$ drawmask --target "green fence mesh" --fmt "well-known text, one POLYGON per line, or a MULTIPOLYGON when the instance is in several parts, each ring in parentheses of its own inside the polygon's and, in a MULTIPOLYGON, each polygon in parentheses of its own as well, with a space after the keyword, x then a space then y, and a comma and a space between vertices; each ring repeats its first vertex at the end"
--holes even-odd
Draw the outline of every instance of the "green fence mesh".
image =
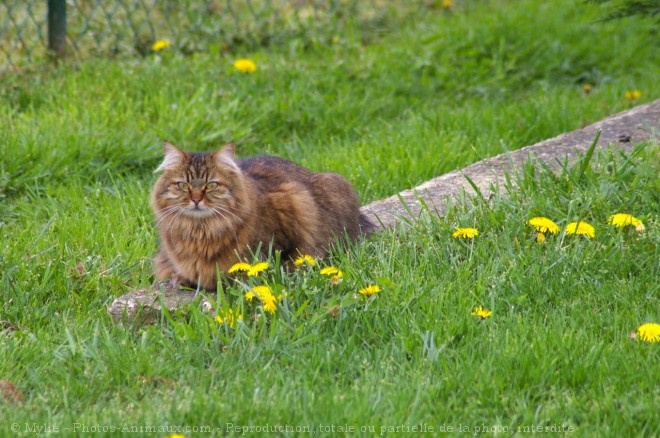
MULTIPOLYGON (((294 37, 301 37, 309 41, 332 37, 348 30, 379 29, 390 19, 436 3, 427 0, 215 0, 66 0, 66 26, 67 58, 93 56, 145 55, 151 51, 153 43, 158 40, 170 41, 174 49, 186 53, 208 50, 226 51, 241 46, 270 45, 294 37)), ((48 0, 0 0, 0 71, 19 71, 26 67, 48 60, 48 0)))

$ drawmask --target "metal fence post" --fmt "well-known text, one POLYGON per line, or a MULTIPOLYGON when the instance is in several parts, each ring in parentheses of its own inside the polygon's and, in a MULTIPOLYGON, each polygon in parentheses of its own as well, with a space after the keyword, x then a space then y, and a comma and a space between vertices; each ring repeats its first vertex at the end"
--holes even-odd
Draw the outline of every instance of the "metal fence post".
POLYGON ((54 58, 63 58, 66 54, 66 0, 48 0, 48 48, 54 58))

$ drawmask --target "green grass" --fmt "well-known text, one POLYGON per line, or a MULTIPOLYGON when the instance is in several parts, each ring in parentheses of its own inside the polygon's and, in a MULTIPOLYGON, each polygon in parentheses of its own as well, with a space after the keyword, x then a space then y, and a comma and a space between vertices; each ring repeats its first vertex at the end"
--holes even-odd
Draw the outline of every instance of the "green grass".
POLYGON ((105 308, 115 297, 153 282, 150 264, 157 238, 147 200, 164 137, 185 148, 207 151, 233 139, 241 156, 267 152, 290 158, 315 170, 337 170, 351 179, 365 202, 388 196, 446 171, 574 129, 631 106, 624 98, 626 89, 642 90, 641 102, 659 98, 660 55, 649 23, 632 19, 595 25, 599 10, 570 0, 543 6, 533 1, 468 3, 453 13, 432 12, 379 33, 350 31, 336 43, 303 45, 297 40, 248 53, 260 67, 252 76, 232 72, 230 55, 204 54, 184 58, 173 53, 131 61, 92 60, 24 76, 7 76, 0 92, 0 203, 0 321, 0 380, 13 381, 24 396, 22 403, 0 403, 0 435, 10 435, 11 425, 46 424, 71 434, 79 423, 89 427, 210 426, 218 436, 229 424, 311 426, 322 436, 333 426, 374 427, 376 435, 387 426, 468 427, 471 434, 493 427, 572 426, 580 436, 651 436, 658 431, 659 345, 628 340, 629 333, 645 322, 660 322, 658 277, 659 149, 654 143, 638 147, 631 156, 600 154, 580 178, 581 164, 554 177, 540 168, 526 168, 488 204, 457 202, 441 217, 424 216, 418 224, 381 234, 331 259, 346 272, 343 283, 335 289, 314 270, 285 275, 270 272, 264 280, 291 293, 276 315, 250 319, 260 311, 243 299, 240 287, 229 288, 227 303, 243 313, 245 321, 234 326, 220 325, 198 310, 162 316, 162 324, 137 330, 114 327, 105 308), (543 247, 535 243, 526 220, 536 215, 548 216, 563 226, 580 218, 596 226, 596 239, 551 236, 543 247), (644 235, 607 226, 607 216, 621 211, 632 213, 647 225, 644 235), (481 235, 468 243, 451 238, 453 226, 478 226, 481 235), (354 297, 356 290, 374 282, 384 290, 374 298, 354 297), (494 311, 484 322, 470 314, 478 304, 494 311), (581 89, 586 82, 594 87, 588 96, 581 89))

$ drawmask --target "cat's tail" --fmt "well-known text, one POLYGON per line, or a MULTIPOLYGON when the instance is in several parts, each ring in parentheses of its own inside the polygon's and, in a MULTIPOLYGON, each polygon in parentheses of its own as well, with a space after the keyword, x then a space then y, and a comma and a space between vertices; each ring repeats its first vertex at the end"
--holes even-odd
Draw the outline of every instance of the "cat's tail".
POLYGON ((379 227, 371 221, 367 215, 363 213, 360 213, 359 220, 360 237, 366 237, 379 230, 379 227))

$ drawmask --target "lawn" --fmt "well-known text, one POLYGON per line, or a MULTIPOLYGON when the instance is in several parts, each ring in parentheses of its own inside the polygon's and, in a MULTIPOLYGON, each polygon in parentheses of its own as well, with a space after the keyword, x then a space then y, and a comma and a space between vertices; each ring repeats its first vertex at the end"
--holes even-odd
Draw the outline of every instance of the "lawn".
POLYGON ((105 309, 117 296, 153 283, 150 258, 156 250, 157 234, 147 202, 165 139, 189 150, 211 150, 234 140, 240 157, 264 152, 291 159, 315 170, 334 170, 351 179, 365 204, 476 161, 575 129, 642 102, 659 98, 660 53, 653 24, 640 18, 600 23, 601 11, 593 5, 565 0, 550 3, 496 0, 457 3, 451 12, 434 7, 419 16, 394 18, 378 28, 353 29, 306 45, 294 38, 267 47, 183 56, 170 48, 144 58, 87 60, 2 78, 0 93, 0 241, 0 381, 13 383, 17 392, 0 385, 0 435, 32 435, 37 431, 103 435, 238 434, 268 431, 274 435, 351 432, 365 435, 447 431, 478 434, 572 431, 581 436, 654 436, 660 423, 660 344, 629 338, 642 323, 660 323, 659 240, 660 149, 656 143, 638 145, 630 156, 614 153, 597 154, 583 174, 581 165, 552 176, 541 167, 523 169, 489 202, 455 202, 442 217, 424 214, 419 222, 377 235, 328 259, 290 274, 279 272, 277 258, 252 284, 267 285, 283 297, 275 314, 265 312, 235 283, 217 303, 222 324, 197 309, 162 316, 160 325, 131 329, 113 325, 105 309), (540 245, 527 221, 536 215, 551 218, 562 228, 540 245), (629 212, 645 224, 644 234, 607 224, 610 214, 629 212), (566 225, 582 219, 595 227, 595 237, 566 235, 566 225), (258 70, 242 74, 231 66, 240 57, 254 59, 258 70), (451 237, 456 226, 478 228, 479 235, 470 240, 451 237), (344 271, 339 285, 319 271, 330 264, 344 271), (357 291, 376 284, 382 291, 367 297, 357 291), (493 312, 484 319, 472 314, 478 305, 493 312))

